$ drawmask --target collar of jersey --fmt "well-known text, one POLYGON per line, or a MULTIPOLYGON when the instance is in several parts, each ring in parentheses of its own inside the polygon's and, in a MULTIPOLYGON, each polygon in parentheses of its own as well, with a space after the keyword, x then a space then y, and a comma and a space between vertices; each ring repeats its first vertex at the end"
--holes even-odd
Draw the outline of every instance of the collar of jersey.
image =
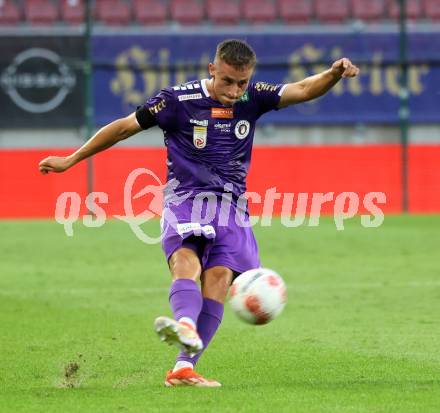
POLYGON ((210 97, 210 95, 208 91, 206 83, 209 80, 205 78, 206 79, 202 79, 201 82, 202 89, 206 97, 210 97))

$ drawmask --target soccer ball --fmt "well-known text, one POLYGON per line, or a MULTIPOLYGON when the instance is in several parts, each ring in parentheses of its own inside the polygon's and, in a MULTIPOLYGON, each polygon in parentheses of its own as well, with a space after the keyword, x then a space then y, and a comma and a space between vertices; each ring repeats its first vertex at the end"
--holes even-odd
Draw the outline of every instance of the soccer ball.
POLYGON ((275 318, 282 312, 287 300, 286 286, 282 278, 273 270, 262 268, 247 271, 243 273, 234 280, 230 289, 229 296, 229 303, 236 315, 245 322, 256 325, 266 324, 275 318))

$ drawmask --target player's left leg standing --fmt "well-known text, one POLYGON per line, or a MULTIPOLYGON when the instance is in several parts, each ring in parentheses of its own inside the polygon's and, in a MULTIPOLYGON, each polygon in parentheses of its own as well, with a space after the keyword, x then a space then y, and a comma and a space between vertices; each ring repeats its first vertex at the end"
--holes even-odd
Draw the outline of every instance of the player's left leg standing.
MULTIPOLYGON (((197 325, 197 330, 203 343, 203 349, 206 349, 219 327, 223 318, 224 304, 233 275, 233 273, 229 268, 222 266, 215 266, 204 271, 201 276, 203 300, 202 309, 198 318, 197 325)), ((192 366, 196 364, 203 351, 201 351, 193 357, 190 357, 182 351, 177 358, 175 369, 192 366)))
POLYGON ((169 299, 174 319, 162 316, 155 319, 154 326, 156 331, 162 340, 174 345, 185 350, 190 355, 195 354, 203 348, 202 342, 196 331, 197 320, 203 304, 201 292, 197 284, 197 280, 201 273, 201 268, 199 260, 195 252, 188 248, 182 247, 175 251, 171 256, 169 260, 169 265, 173 280, 170 290, 169 299))

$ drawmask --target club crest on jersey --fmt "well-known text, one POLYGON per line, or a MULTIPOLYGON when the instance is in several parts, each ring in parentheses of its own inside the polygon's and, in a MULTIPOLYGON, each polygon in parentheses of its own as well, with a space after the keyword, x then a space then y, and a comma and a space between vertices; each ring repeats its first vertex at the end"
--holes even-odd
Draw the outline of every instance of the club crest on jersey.
POLYGON ((232 119, 233 117, 233 108, 217 108, 213 107, 215 108, 211 108, 211 117, 213 118, 228 119, 232 119))
POLYGON ((250 123, 246 120, 240 120, 235 126, 234 133, 235 131, 235 136, 240 140, 245 138, 248 136, 250 129, 250 123))
POLYGON ((193 133, 193 142, 195 147, 199 149, 203 149, 206 145, 207 141, 207 127, 199 126, 194 126, 193 133))

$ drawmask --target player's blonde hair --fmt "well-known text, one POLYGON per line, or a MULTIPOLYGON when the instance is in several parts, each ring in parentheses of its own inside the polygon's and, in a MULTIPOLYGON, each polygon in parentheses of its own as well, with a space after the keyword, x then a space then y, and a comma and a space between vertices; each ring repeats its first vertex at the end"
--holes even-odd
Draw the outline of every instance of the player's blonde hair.
POLYGON ((255 53, 251 46, 244 41, 236 39, 228 39, 218 44, 216 51, 215 60, 221 60, 229 65, 237 68, 250 67, 254 67, 257 61, 255 53))

